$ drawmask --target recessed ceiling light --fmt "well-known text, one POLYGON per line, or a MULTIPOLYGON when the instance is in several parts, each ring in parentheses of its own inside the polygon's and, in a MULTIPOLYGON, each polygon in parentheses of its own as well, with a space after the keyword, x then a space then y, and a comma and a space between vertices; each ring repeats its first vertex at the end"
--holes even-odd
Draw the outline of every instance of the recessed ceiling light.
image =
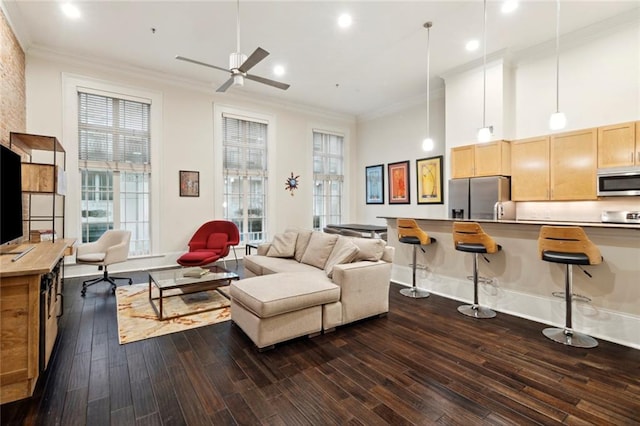
POLYGON ((285 68, 281 65, 276 65, 273 69, 274 74, 278 76, 281 76, 285 74, 285 68))
POLYGON ((478 49, 480 44, 478 40, 471 40, 466 43, 465 47, 467 51, 474 51, 478 49))
POLYGON ((61 9, 66 16, 72 19, 76 19, 80 17, 80 11, 75 5, 68 2, 66 3, 61 4, 61 9))
POLYGON ((518 0, 505 0, 502 5, 501 9, 502 13, 508 14, 514 11, 518 8, 519 3, 518 0))
POLYGON ((340 15, 338 19, 338 25, 342 28, 346 28, 350 27, 352 23, 352 19, 351 15, 345 13, 345 14, 340 15))

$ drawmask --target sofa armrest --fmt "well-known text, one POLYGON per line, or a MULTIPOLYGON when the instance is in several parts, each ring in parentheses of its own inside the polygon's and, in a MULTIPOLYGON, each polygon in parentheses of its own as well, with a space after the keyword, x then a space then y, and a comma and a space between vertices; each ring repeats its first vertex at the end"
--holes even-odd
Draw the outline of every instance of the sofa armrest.
POLYGON ((353 263, 336 265, 333 271, 333 282, 341 288, 342 318, 342 324, 344 324, 368 317, 385 313, 389 311, 389 292, 392 264, 384 261, 374 262, 370 261, 361 261, 353 263))
POLYGON ((257 255, 260 255, 265 256, 267 253, 271 245, 271 243, 262 243, 257 246, 257 255))

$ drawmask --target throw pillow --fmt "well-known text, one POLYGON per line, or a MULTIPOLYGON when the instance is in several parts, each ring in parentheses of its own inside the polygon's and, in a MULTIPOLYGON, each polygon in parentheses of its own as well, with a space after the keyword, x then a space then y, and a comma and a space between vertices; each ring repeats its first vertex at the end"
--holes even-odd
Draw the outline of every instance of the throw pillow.
POLYGON ((300 263, 307 247, 313 231, 307 230, 298 230, 298 237, 296 243, 295 253, 294 258, 300 263))
POLYGON ((314 231, 311 235, 309 242, 303 256, 302 257, 301 262, 316 267, 320 269, 324 269, 325 264, 331 253, 338 238, 338 235, 334 234, 328 234, 321 232, 314 231))
POLYGON ((354 244, 360 249, 354 261, 361 261, 365 260, 370 261, 379 261, 382 257, 386 243, 384 240, 375 238, 356 238, 351 239, 354 244))
POLYGON ((334 266, 340 264, 350 263, 356 256, 359 250, 357 246, 347 238, 339 237, 325 265, 325 272, 328 277, 332 278, 334 266))
POLYGON ((296 242, 298 234, 290 231, 290 232, 281 233, 275 235, 272 242, 266 255, 270 257, 290 258, 294 256, 296 246, 296 242))

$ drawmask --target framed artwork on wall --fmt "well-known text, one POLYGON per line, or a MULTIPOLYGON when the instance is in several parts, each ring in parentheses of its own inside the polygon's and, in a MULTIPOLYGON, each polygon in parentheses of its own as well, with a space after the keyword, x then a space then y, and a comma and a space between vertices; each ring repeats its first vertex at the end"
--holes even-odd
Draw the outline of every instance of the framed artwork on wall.
POLYGON ((389 204, 410 204, 409 161, 404 161, 388 164, 388 176, 389 198, 389 204))
POLYGON ((180 170, 179 173, 179 179, 180 197, 199 197, 199 171, 184 171, 180 170))
POLYGON ((368 166, 367 165, 365 174, 366 176, 366 204, 384 204, 384 164, 368 166))
POLYGON ((443 156, 438 156, 427 158, 416 160, 417 200, 418 204, 443 204, 443 172, 442 168, 443 156))

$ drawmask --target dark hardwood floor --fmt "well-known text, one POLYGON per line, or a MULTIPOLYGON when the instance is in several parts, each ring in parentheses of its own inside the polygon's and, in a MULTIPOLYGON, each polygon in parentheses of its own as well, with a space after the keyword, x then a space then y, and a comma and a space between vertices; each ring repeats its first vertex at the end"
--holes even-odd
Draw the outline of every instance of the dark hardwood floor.
MULTIPOLYGON (((552 342, 541 335, 541 324, 503 314, 492 320, 475 320, 456 313, 458 302, 436 296, 415 300, 400 296, 396 284, 391 287, 389 315, 338 328, 335 332, 310 339, 304 338, 276 346, 274 350, 259 354, 239 328, 228 322, 124 345, 118 345, 115 298, 104 284, 90 288, 85 299, 80 297, 79 279, 65 280, 65 309, 55 357, 30 399, 1 406, 2 424, 177 425, 215 425, 238 424, 292 425, 461 424, 469 425, 584 424, 640 424, 640 351, 603 341, 594 349, 574 349, 552 342)), ((137 283, 145 281, 145 274, 134 274, 137 283)))

